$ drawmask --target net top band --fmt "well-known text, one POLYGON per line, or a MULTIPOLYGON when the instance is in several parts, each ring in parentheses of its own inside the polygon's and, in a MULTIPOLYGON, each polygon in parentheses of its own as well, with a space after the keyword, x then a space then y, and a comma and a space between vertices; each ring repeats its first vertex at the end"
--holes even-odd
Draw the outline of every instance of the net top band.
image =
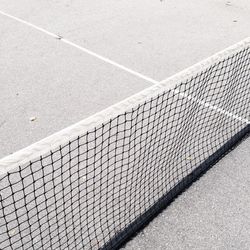
POLYGON ((147 100, 165 91, 172 89, 178 84, 188 79, 189 79, 218 62, 222 61, 227 58, 244 49, 250 47, 250 37, 249 37, 222 51, 217 53, 210 57, 158 83, 118 103, 113 105, 108 108, 89 117, 56 133, 12 154, 0 159, 0 175, 4 174, 13 169, 26 163, 28 163, 44 154, 48 153, 52 150, 84 134, 88 131, 117 116, 143 103, 147 100))

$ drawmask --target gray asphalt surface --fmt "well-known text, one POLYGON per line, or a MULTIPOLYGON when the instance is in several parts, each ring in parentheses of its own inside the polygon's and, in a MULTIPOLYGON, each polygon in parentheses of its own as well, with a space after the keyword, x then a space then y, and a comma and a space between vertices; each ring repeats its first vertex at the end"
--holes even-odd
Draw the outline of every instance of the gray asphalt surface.
MULTIPOLYGON (((210 0, 202 1, 194 0, 187 2, 183 0, 153 1, 102 1, 101 5, 98 1, 87 2, 65 0, 61 1, 23 0, 0 0, 0 10, 23 19, 80 45, 125 66, 157 80, 161 80, 242 39, 249 35, 250 13, 250 4, 247 0, 227 1, 210 0)), ((78 121, 147 87, 152 84, 90 56, 83 52, 19 22, 0 15, 0 28, 1 36, 0 51, 1 55, 0 60, 1 73, 0 78, 1 87, 0 126, 0 137, 2 142, 0 148, 0 157, 10 154, 78 121), (30 122, 31 117, 37 117, 36 122, 30 122)))
MULTIPOLYGON (((29 0, 0 0, 0 10, 29 22, 68 39, 75 43, 156 80, 162 80, 179 71, 248 36, 250 23, 250 2, 246 0, 227 1, 223 0, 196 0, 130 1, 79 1, 63 0, 59 1, 29 0)), ((115 103, 151 85, 151 83, 132 75, 63 43, 59 40, 0 14, 0 100, 0 157, 6 156, 115 103), (36 117, 35 121, 30 121, 30 117, 36 117)), ((128 249, 250 249, 250 229, 248 212, 250 207, 249 193, 250 181, 250 145, 248 139, 228 155, 173 203, 168 209, 157 218, 140 234, 127 245, 128 249)))
MULTIPOLYGON (((84 46, 113 60, 144 74, 156 79, 161 80, 242 39, 249 35, 250 5, 247 0, 207 0, 203 1, 195 0, 188 1, 182 0, 140 0, 136 1, 130 0, 105 0, 101 2, 97 0, 90 1, 54 0, 50 1, 38 0, 0 0, 0 10, 24 19, 47 30, 60 35, 80 45, 84 46)), ((119 82, 119 88, 124 86, 119 82)))
POLYGON ((250 246, 250 188, 250 137, 249 137, 228 154, 186 191, 181 195, 165 210, 149 224, 149 225, 123 248, 127 250, 144 249, 148 250, 153 249, 161 250, 166 249, 243 249, 247 250, 250 246))

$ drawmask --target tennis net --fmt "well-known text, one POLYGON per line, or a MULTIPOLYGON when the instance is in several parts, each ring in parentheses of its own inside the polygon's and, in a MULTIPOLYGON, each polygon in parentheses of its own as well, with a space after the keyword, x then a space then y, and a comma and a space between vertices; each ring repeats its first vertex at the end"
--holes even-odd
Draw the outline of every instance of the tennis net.
POLYGON ((197 178, 209 168, 236 143, 250 131, 250 38, 239 43, 164 81, 149 88, 103 111, 18 152, 0 160, 0 249, 116 249, 154 217, 197 178))

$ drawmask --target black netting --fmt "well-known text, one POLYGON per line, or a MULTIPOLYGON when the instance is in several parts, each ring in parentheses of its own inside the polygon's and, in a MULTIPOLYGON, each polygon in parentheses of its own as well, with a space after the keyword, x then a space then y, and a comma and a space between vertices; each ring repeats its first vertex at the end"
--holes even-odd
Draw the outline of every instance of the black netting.
POLYGON ((236 142, 250 130, 249 120, 250 110, 250 50, 247 48, 234 55, 217 63, 168 91, 163 92, 105 123, 90 130, 86 133, 31 162, 25 164, 0 177, 0 249, 114 249, 153 217, 198 176, 211 165, 236 142))

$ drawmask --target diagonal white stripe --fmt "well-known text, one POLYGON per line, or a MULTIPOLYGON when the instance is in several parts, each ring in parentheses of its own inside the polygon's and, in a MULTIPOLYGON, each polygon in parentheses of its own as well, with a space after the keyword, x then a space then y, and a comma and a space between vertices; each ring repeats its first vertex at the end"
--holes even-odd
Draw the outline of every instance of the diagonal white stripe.
POLYGON ((199 104, 200 105, 208 108, 225 115, 232 118, 233 119, 240 121, 247 124, 250 124, 250 121, 247 119, 241 117, 225 110, 211 104, 207 102, 201 100, 197 98, 191 96, 179 91, 180 90, 174 90, 174 92, 185 98, 186 98, 194 102, 199 104))
POLYGON ((65 43, 82 51, 83 52, 92 56, 99 59, 100 60, 112 65, 127 72, 151 83, 156 84, 159 82, 151 78, 133 70, 126 67, 110 59, 100 55, 88 49, 74 43, 66 39, 61 37, 61 36, 54 33, 48 31, 42 28, 24 20, 4 12, 0 10, 0 14, 24 24, 33 28, 50 36, 54 38, 56 38, 65 43))

